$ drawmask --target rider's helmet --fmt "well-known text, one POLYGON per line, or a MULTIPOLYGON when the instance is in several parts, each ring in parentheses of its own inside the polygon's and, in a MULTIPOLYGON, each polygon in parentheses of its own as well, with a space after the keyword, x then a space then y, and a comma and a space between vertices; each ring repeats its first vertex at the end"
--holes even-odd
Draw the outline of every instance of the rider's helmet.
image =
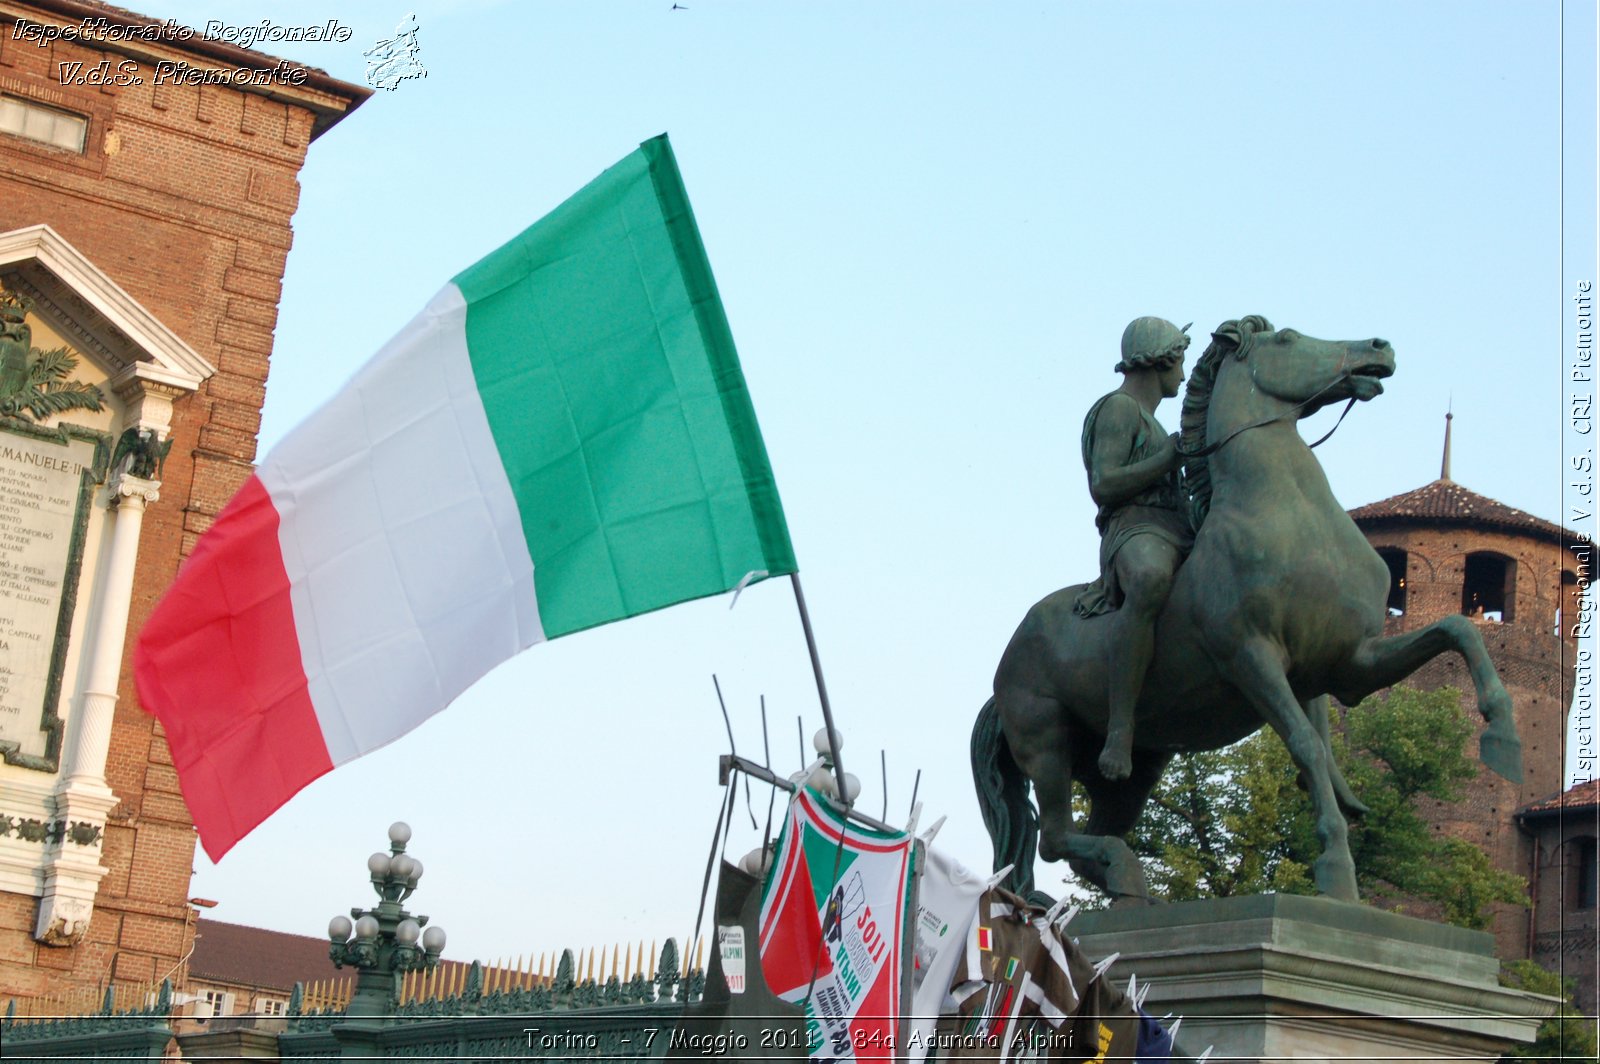
POLYGON ((1180 328, 1162 318, 1147 316, 1136 319, 1126 327, 1121 340, 1121 360, 1114 368, 1116 372, 1125 373, 1135 369, 1164 369, 1181 359, 1190 343, 1190 337, 1186 335, 1189 324, 1180 328))

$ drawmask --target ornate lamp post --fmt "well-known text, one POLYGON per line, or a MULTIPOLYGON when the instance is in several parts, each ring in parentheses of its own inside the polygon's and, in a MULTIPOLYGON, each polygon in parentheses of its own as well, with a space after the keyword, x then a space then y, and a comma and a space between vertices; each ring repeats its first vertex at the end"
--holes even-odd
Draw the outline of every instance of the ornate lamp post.
POLYGON ((375 852, 367 861, 373 887, 380 900, 374 909, 351 908, 350 917, 336 916, 329 922, 330 956, 337 968, 348 964, 358 969, 357 986, 346 1012, 347 1018, 392 1016, 398 1004, 401 974, 409 970, 433 968, 438 962, 446 941, 446 933, 436 925, 423 930, 429 919, 424 915, 413 916, 401 905, 414 892, 423 872, 422 862, 404 852, 413 832, 403 821, 389 826, 390 853, 375 852))

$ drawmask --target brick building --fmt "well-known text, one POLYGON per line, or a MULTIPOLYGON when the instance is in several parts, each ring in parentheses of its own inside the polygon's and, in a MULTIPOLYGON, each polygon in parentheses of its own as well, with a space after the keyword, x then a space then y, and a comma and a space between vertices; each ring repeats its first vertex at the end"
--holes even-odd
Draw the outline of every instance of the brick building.
POLYGON ((298 184, 308 145, 369 96, 369 90, 157 20, 85 0, 0 0, 0 342, 0 643, 7 649, 0 673, 0 1000, 105 983, 140 983, 178 975, 193 942, 195 915, 186 900, 196 841, 160 727, 139 710, 126 659, 132 638, 188 551, 251 469, 298 184), (53 411, 29 376, 50 365, 63 388, 100 390, 101 406, 53 411), (154 440, 172 443, 163 464, 154 440))
POLYGON ((1597 859, 1597 838, 1600 834, 1600 780, 1593 780, 1526 807, 1517 814, 1518 824, 1529 837, 1535 855, 1528 872, 1532 907, 1529 916, 1533 931, 1530 955, 1541 965, 1576 981, 1576 1006, 1591 1016, 1600 1016, 1600 973, 1597 969, 1596 945, 1600 935, 1600 921, 1597 917, 1597 888, 1600 884, 1600 863, 1597 859))
MULTIPOLYGON (((1453 613, 1472 617, 1513 701, 1517 726, 1524 746, 1524 781, 1516 785, 1481 768, 1459 802, 1428 801, 1423 814, 1437 829, 1481 846, 1497 867, 1532 880, 1537 876, 1533 838, 1518 829, 1516 811, 1563 791, 1564 739, 1573 698, 1578 646, 1573 632, 1581 598, 1592 572, 1593 544, 1579 534, 1472 492, 1449 478, 1448 429, 1443 476, 1419 489, 1351 510, 1352 517, 1387 563, 1391 574, 1387 635, 1406 633, 1453 613)), ((1502 959, 1532 957, 1535 931, 1531 909, 1499 905, 1492 927, 1502 959)), ((1407 683, 1427 689, 1449 685, 1463 691, 1463 707, 1483 731, 1465 665, 1458 655, 1446 654, 1425 665, 1407 683)))
MULTIPOLYGON (((202 1021, 234 1018, 239 1026, 272 1027, 267 1021, 285 1014, 297 983, 306 995, 303 1008, 322 1008, 333 1002, 342 1007, 354 990, 357 969, 336 967, 330 958, 329 938, 285 933, 201 917, 197 925, 187 988, 182 997, 183 1032, 198 1030, 202 1021)), ((414 1000, 465 984, 470 963, 442 959, 434 970, 410 972, 401 982, 402 1000, 414 1000)), ((546 980, 527 963, 512 968, 503 963, 482 967, 485 986, 529 985, 546 980)), ((600 972, 604 967, 603 956, 597 964, 590 950, 589 971, 600 972)), ((613 974, 617 969, 615 955, 612 961, 613 974)), ((226 1025, 210 1024, 213 1030, 226 1025)))
POLYGON ((328 939, 284 933, 202 918, 197 922, 194 949, 189 962, 188 996, 195 1007, 189 1011, 196 1018, 225 1017, 237 1015, 278 1016, 285 1014, 294 985, 351 978, 351 971, 337 969, 330 959, 328 939))

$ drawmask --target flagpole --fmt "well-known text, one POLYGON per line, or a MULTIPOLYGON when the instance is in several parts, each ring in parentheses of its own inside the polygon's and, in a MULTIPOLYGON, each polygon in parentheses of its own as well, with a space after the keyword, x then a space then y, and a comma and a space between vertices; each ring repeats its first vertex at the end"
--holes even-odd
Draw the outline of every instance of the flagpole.
POLYGON ((798 573, 793 571, 790 576, 816 682, 828 740, 829 751, 841 802, 847 807, 853 804, 847 795, 838 746, 838 735, 836 731, 811 623, 798 573))

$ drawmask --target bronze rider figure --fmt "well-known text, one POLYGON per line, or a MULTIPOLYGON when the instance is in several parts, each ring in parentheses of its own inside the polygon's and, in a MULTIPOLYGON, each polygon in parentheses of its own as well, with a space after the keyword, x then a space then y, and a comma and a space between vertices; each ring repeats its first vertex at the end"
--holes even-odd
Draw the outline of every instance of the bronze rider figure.
POLYGON ((1101 533, 1100 577, 1078 597, 1073 610, 1084 618, 1112 612, 1109 669, 1109 715, 1104 747, 1097 761, 1100 771, 1107 779, 1122 780, 1130 774, 1134 713, 1154 651, 1156 621, 1170 593, 1174 575, 1194 544, 1188 508, 1179 486, 1180 455, 1175 437, 1169 436, 1154 415, 1162 399, 1176 397, 1184 379, 1184 356, 1190 340, 1183 329, 1157 317, 1140 317, 1126 327, 1121 342, 1121 359, 1114 368, 1124 377, 1121 387, 1098 400, 1087 413, 1082 434, 1082 449, 1091 495, 1098 506, 1096 524, 1101 533))

